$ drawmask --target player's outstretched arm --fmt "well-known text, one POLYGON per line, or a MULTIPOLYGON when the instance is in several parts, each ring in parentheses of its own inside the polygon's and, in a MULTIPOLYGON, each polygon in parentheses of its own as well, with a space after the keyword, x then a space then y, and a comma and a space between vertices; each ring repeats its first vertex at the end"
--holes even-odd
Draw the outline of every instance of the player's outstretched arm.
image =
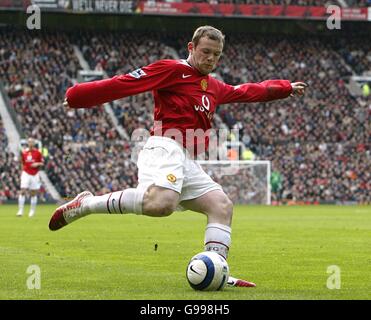
POLYGON ((288 80, 277 79, 275 80, 268 80, 258 83, 246 83, 236 86, 227 85, 221 82, 219 92, 220 94, 218 104, 237 102, 266 102, 274 100, 288 98, 286 97, 297 95, 303 95, 307 84, 303 82, 291 82, 288 80))
POLYGON ((66 98, 63 104, 65 107, 78 108, 89 108, 129 96, 135 95, 143 92, 161 89, 167 86, 172 78, 174 77, 174 69, 176 65, 176 60, 160 60, 147 66, 124 75, 115 76, 108 79, 76 84, 72 87, 68 88, 66 94, 66 98))
POLYGON ((266 102, 274 100, 287 98, 291 94, 293 93, 293 89, 290 80, 275 79, 277 80, 268 80, 258 83, 246 83, 235 86, 233 86, 220 82, 219 97, 219 104, 238 102, 266 102))

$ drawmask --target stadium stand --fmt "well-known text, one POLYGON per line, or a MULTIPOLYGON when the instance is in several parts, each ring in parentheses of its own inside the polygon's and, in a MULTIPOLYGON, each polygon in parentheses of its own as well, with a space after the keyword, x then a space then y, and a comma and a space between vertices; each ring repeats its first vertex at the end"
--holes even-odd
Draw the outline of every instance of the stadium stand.
POLYGON ((346 0, 347 4, 351 7, 371 7, 371 0, 346 0))
MULTIPOLYGON (((105 192, 105 186, 109 185, 111 189, 116 185, 115 178, 119 175, 114 173, 113 162, 122 164, 120 160, 113 159, 112 155, 120 152, 114 148, 124 148, 125 144, 116 139, 117 133, 107 114, 102 109, 90 110, 68 111, 63 108, 61 104, 66 89, 73 84, 72 80, 76 77, 77 71, 80 67, 74 54, 72 46, 67 37, 55 34, 41 34, 37 37, 33 37, 29 34, 10 30, 3 30, 0 35, 2 43, 6 43, 1 52, 2 62, 1 67, 1 73, 6 82, 5 86, 10 97, 12 106, 16 111, 26 136, 31 136, 42 141, 49 152, 49 157, 46 169, 48 175, 55 186, 63 197, 69 196, 81 188, 90 188, 96 192, 105 192), (96 178, 90 179, 91 172, 95 170, 94 166, 99 162, 105 165, 104 170, 100 171, 96 178), (80 156, 80 161, 73 162, 75 153, 80 156)), ((125 185, 125 181, 120 181, 120 186, 125 185)))
MULTIPOLYGON (((330 43, 325 39, 311 39, 249 38, 244 36, 230 39, 231 43, 226 49, 221 68, 223 77, 233 83, 247 80, 258 81, 273 76, 277 78, 300 79, 309 83, 310 89, 300 101, 285 100, 278 102, 263 104, 222 106, 219 111, 230 128, 240 122, 244 127, 245 141, 249 141, 248 145, 260 158, 272 160, 274 169, 282 173, 285 180, 283 197, 297 199, 303 198, 309 201, 331 201, 335 200, 369 202, 370 176, 366 169, 370 161, 367 123, 369 123, 370 103, 351 95, 345 85, 350 73, 335 50, 337 43, 330 43), (252 50, 242 50, 248 47, 252 50)), ((361 40, 353 40, 347 50, 356 47, 365 57, 370 51, 370 45, 363 45, 361 40)))
POLYGON ((0 203, 7 200, 17 198, 17 180, 16 180, 19 175, 17 171, 17 165, 14 159, 16 157, 8 149, 8 142, 2 120, 0 118, 0 150, 3 150, 0 154, 0 203))

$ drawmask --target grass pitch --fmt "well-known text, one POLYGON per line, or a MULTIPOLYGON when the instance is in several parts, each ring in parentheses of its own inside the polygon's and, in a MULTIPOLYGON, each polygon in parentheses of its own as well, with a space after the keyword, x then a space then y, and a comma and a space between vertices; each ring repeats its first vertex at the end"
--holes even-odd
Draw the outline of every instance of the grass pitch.
POLYGON ((85 299, 166 300, 191 299, 200 300, 301 299, 371 299, 371 206, 348 207, 332 206, 293 207, 236 206, 232 228, 232 245, 228 261, 232 275, 258 283, 256 288, 227 288, 220 292, 197 292, 190 288, 185 277, 185 270, 190 257, 203 250, 203 240, 206 217, 189 211, 175 214, 166 218, 153 218, 131 215, 91 215, 55 232, 48 231, 48 221, 56 206, 39 204, 35 218, 27 218, 27 205, 22 219, 15 216, 18 207, 3 204, 0 208, 0 299, 85 299), (36 275, 27 273, 29 265, 37 265, 40 269, 40 289, 27 289, 28 277, 36 275), (335 264, 340 270, 340 289, 330 289, 326 286, 333 284, 331 269, 335 264))

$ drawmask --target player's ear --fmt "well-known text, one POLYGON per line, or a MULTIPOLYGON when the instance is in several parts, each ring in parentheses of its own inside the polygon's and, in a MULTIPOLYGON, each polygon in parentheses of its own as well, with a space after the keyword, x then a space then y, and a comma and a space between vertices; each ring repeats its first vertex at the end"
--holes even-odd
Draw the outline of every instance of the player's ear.
POLYGON ((194 48, 194 43, 193 42, 189 42, 187 46, 188 48, 189 53, 191 53, 194 48))

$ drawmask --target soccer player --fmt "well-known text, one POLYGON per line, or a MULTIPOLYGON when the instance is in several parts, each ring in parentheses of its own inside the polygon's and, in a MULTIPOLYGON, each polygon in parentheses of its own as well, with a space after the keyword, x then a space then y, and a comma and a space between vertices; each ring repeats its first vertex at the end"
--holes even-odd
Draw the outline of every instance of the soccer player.
MULTIPOLYGON (((285 98, 291 95, 303 95, 306 85, 302 82, 291 82, 287 80, 270 80, 259 83, 246 83, 235 86, 226 84, 212 77, 210 73, 215 69, 224 47, 224 36, 220 30, 210 26, 202 26, 195 31, 192 40, 188 45, 189 57, 185 60, 161 60, 127 74, 103 80, 77 84, 67 90, 64 106, 72 108, 89 108, 118 99, 152 90, 154 98, 154 125, 150 136, 138 158, 138 187, 97 196, 88 191, 82 192, 71 201, 57 208, 50 220, 49 226, 50 230, 57 230, 84 216, 94 213, 123 214, 133 213, 156 217, 168 216, 178 208, 199 212, 207 216, 204 246, 205 251, 214 251, 227 258, 231 240, 231 227, 233 204, 223 191, 222 187, 211 179, 194 159, 194 155, 207 149, 209 141, 207 133, 211 126, 211 121, 218 105, 235 102, 263 102, 285 98), (205 132, 204 139, 198 139, 198 135, 191 135, 196 131, 205 132)), ((230 276, 228 283, 233 286, 252 287, 256 284, 230 276)))
POLYGON ((20 218, 23 214, 23 212, 26 196, 29 191, 30 197, 30 201, 31 205, 29 213, 29 217, 33 217, 35 213, 38 198, 37 197, 38 191, 40 188, 41 182, 40 184, 39 168, 44 164, 43 157, 40 151, 35 147, 35 143, 34 139, 30 138, 27 140, 28 144, 28 148, 22 150, 21 155, 21 161, 22 169, 21 180, 20 193, 18 199, 18 205, 19 209, 16 215, 20 218))

